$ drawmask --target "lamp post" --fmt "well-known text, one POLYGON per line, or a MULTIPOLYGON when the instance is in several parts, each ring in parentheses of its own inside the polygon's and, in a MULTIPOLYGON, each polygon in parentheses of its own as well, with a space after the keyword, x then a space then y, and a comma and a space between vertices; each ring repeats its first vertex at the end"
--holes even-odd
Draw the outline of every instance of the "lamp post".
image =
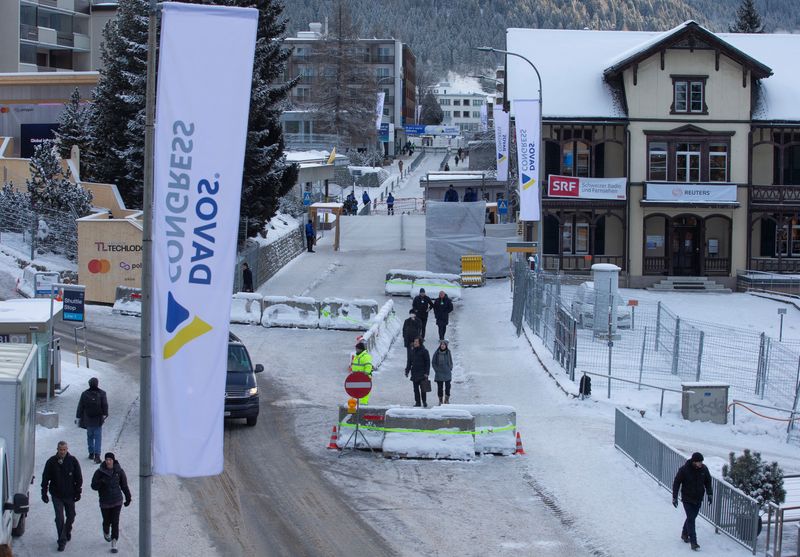
MULTIPOLYGON (((492 52, 520 58, 529 64, 535 72, 538 80, 539 90, 538 88, 539 104, 539 125, 540 153, 541 155, 542 129, 542 82, 540 74, 536 66, 527 58, 520 54, 487 46, 480 47, 474 49, 484 52, 492 52)), ((540 216, 537 226, 537 240, 540 253, 543 249, 543 217, 542 194, 542 187, 539 183, 538 190, 538 195, 540 216)), ((506 79, 506 90, 508 90, 508 79, 509 77, 506 71, 505 81, 506 79)), ((537 174, 541 170, 537 167, 537 174)), ((540 166, 542 160, 540 155, 540 166)))

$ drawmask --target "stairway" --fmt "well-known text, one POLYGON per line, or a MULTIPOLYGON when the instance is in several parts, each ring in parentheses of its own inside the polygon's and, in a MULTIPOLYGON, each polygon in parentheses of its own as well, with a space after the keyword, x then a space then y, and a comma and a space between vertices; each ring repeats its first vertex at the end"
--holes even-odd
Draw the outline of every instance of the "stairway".
POLYGON ((731 290, 705 277, 693 277, 689 276, 675 277, 670 276, 664 279, 650 287, 646 290, 661 292, 669 291, 680 292, 703 292, 726 293, 731 293, 731 290))

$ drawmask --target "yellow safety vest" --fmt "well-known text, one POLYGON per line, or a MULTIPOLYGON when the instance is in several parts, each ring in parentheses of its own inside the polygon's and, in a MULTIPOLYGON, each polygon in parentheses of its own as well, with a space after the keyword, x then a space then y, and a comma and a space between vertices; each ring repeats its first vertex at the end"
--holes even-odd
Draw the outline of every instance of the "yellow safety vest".
POLYGON ((351 366, 352 372, 363 372, 370 376, 372 375, 372 358, 370 354, 366 350, 358 354, 356 354, 353 359, 351 366))

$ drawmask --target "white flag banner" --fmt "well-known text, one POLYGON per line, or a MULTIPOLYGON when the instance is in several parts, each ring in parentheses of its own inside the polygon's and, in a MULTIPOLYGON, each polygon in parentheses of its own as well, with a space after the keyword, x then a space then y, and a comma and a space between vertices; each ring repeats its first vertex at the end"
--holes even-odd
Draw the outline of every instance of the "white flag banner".
POLYGON ((383 114, 385 94, 386 92, 382 91, 377 94, 376 119, 376 129, 380 130, 383 114))
POLYGON ((540 144, 540 123, 539 100, 514 100, 516 134, 519 174, 520 220, 525 221, 536 221, 540 220, 541 209, 539 203, 539 198, 540 144))
POLYGON ((493 113, 495 132, 497 171, 497 181, 506 181, 508 177, 509 121, 509 113, 503 111, 502 106, 493 106, 493 113))
POLYGON ((213 475, 223 472, 223 428, 229 320, 236 252, 236 245, 258 11, 254 9, 163 3, 158 79, 154 167, 152 333, 153 455, 154 473, 191 477, 213 475))
POLYGON ((486 132, 488 129, 488 115, 487 106, 485 102, 480 106, 480 115, 481 131, 486 132))

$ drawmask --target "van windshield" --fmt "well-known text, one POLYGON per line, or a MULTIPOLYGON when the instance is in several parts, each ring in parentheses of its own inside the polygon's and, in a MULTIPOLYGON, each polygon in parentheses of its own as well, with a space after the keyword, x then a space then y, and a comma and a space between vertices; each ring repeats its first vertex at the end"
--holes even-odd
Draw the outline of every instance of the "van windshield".
POLYGON ((228 345, 228 359, 227 372, 246 373, 250 373, 252 370, 252 365, 245 347, 240 345, 228 345))

